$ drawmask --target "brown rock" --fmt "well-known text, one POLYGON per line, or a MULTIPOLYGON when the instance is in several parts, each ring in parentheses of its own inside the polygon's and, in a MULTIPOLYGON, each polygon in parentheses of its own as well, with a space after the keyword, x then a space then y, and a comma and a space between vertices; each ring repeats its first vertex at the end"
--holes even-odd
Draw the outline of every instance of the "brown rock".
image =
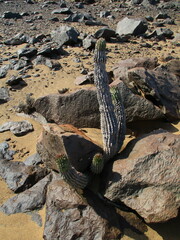
POLYGON ((37 151, 48 168, 58 170, 56 164, 55 160, 57 156, 62 154, 66 154, 74 167, 79 171, 85 171, 90 164, 95 153, 102 152, 102 149, 94 143, 81 131, 69 124, 64 125, 48 124, 44 126, 43 131, 37 144, 37 151))
POLYGON ((180 153, 180 136, 171 134, 171 133, 159 130, 132 141, 126 148, 122 154, 122 157, 118 160, 114 162, 112 172, 109 176, 109 184, 106 191, 106 197, 114 201, 118 201, 120 200, 129 207, 137 211, 148 223, 155 222, 163 222, 175 217, 178 215, 178 209, 180 205, 179 194, 179 187, 180 165, 179 159, 180 153))

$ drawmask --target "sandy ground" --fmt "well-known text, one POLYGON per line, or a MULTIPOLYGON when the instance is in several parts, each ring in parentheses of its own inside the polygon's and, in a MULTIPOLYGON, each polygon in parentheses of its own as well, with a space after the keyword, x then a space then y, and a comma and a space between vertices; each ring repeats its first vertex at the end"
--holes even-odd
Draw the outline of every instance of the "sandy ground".
MULTIPOLYGON (((59 71, 55 72, 44 66, 37 66, 27 72, 32 76, 25 81, 29 84, 22 89, 10 92, 11 101, 0 106, 0 124, 9 121, 29 120, 33 125, 34 131, 22 137, 17 137, 9 132, 0 133, 0 142, 7 140, 10 145, 10 148, 16 150, 17 152, 14 157, 14 161, 23 161, 29 156, 36 152, 36 145, 37 139, 41 132, 42 128, 41 124, 31 119, 16 115, 14 107, 25 100, 26 93, 33 93, 33 97, 36 98, 52 93, 57 93, 59 89, 68 88, 71 90, 79 87, 74 84, 75 78, 80 75, 80 71, 85 67, 89 71, 93 70, 93 66, 92 53, 85 51, 81 48, 67 48, 65 49, 70 55, 58 60, 63 67, 59 71), (80 58, 80 63, 75 62, 75 58, 80 58), (41 75, 38 77, 34 77, 37 73, 41 75)), ((5 240, 43 240, 43 225, 41 228, 32 220, 30 215, 24 214, 16 214, 11 216, 7 216, 0 212, 0 239, 5 240)), ((163 63, 163 58, 169 55, 176 57, 180 56, 180 50, 172 45, 171 41, 167 41, 165 42, 159 42, 157 46, 161 46, 161 50, 157 50, 156 43, 152 49, 141 48, 138 43, 134 44, 122 43, 124 44, 108 44, 107 47, 109 49, 108 56, 107 70, 110 70, 114 64, 121 59, 125 59, 128 57, 153 56, 157 56, 160 62, 163 63)), ((179 240, 180 232, 178 225, 180 226, 180 218, 167 223, 148 226, 148 230, 145 234, 147 237, 137 235, 129 230, 125 230, 125 236, 121 239, 126 240, 134 239, 137 240, 144 240, 148 238, 150 240, 179 240)), ((160 127, 167 129, 175 134, 179 134, 180 124, 175 122, 174 124, 168 123, 157 122, 153 125, 143 124, 131 126, 136 134, 141 134, 160 127)), ((8 189, 4 181, 0 179, 0 205, 9 198, 14 196, 14 193, 8 189)), ((100 129, 82 129, 86 131, 87 135, 95 141, 101 144, 100 129)), ((6 47, 6 49, 1 49, 0 52, 2 55, 6 52, 15 52, 25 44, 17 47, 6 47)), ((9 71, 8 76, 0 81, 0 87, 5 86, 5 81, 10 78, 10 76, 17 72, 9 71)), ((45 220, 45 208, 38 212, 41 215, 43 224, 45 220)), ((133 137, 129 134, 126 138, 124 147, 133 137)), ((96 28, 89 27, 89 32, 95 32, 96 28)), ((178 34, 179 31, 176 26, 175 30, 178 34)), ((139 40, 143 42, 145 40, 139 40)))

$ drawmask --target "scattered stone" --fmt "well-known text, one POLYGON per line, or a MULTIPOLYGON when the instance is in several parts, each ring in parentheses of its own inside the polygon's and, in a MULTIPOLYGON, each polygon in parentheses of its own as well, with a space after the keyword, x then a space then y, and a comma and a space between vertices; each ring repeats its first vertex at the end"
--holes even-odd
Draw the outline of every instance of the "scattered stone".
POLYGON ((103 38, 107 41, 109 41, 112 37, 115 38, 116 38, 116 32, 113 30, 106 27, 105 27, 103 28, 102 28, 95 32, 94 36, 98 39, 99 38, 103 38))
POLYGON ((93 20, 86 20, 85 23, 85 25, 92 26, 107 26, 107 24, 97 21, 93 20))
POLYGON ((166 13, 162 13, 162 12, 158 14, 155 18, 156 19, 163 19, 172 18, 166 13))
POLYGON ((27 158, 26 159, 24 162, 25 165, 29 166, 34 165, 32 166, 38 165, 42 163, 42 160, 39 154, 37 153, 36 153, 32 155, 27 158))
POLYGON ((9 65, 11 64, 7 64, 0 67, 0 78, 2 78, 6 77, 7 74, 9 69, 10 69, 11 66, 9 65))
POLYGON ((21 19, 22 17, 19 13, 9 12, 11 11, 7 11, 3 13, 5 14, 2 15, 2 18, 9 19, 21 19))
POLYGON ((6 81, 6 84, 10 86, 19 84, 22 80, 23 81, 22 77, 20 76, 13 76, 15 75, 11 76, 11 78, 6 81))
POLYGON ((9 215, 17 213, 24 213, 28 212, 42 208, 45 203, 47 187, 50 181, 50 175, 48 175, 42 179, 33 186, 30 188, 21 193, 20 193, 9 199, 0 207, 0 211, 6 214, 7 215, 9 215))
POLYGON ((14 135, 19 136, 25 135, 26 134, 31 131, 33 131, 33 127, 31 123, 26 120, 22 121, 16 122, 7 122, 0 126, 0 133, 7 131, 11 131, 14 135))
POLYGON ((24 191, 24 190, 29 188, 39 181, 40 179, 44 178, 47 174, 48 173, 47 169, 39 167, 40 166, 26 166, 23 162, 15 161, 11 161, 3 160, 1 161, 0 162, 0 175, 6 182, 8 186, 11 190, 15 192, 19 192, 24 191))
POLYGON ((13 156, 16 152, 13 150, 9 150, 8 147, 9 149, 9 144, 6 142, 2 142, 4 143, 0 143, 0 160, 4 159, 7 160, 12 160, 13 158, 13 156))
POLYGON ((91 50, 95 48, 96 39, 91 35, 88 35, 85 39, 84 37, 82 44, 84 49, 88 49, 91 50))
POLYGON ((59 8, 61 9, 57 9, 53 10, 51 14, 72 14, 72 10, 71 12, 70 8, 59 8))
POLYGON ((79 35, 78 31, 77 31, 72 27, 66 26, 62 26, 58 28, 58 29, 51 32, 51 36, 54 42, 58 43, 60 47, 61 46, 64 44, 69 45, 73 45, 77 43, 78 41, 78 35, 79 35))
POLYGON ((30 58, 36 55, 37 53, 37 49, 33 47, 34 48, 30 48, 26 47, 24 48, 22 48, 17 51, 18 57, 18 58, 25 57, 30 58))
POLYGON ((135 19, 131 19, 126 17, 125 18, 118 22, 116 30, 116 33, 120 35, 120 36, 125 35, 133 35, 135 36, 145 33, 148 28, 146 23, 142 20, 135 19))
POLYGON ((180 205, 179 197, 179 185, 180 165, 179 161, 180 149, 180 136, 161 130, 157 130, 149 134, 136 139, 130 142, 124 151, 121 155, 121 158, 113 163, 113 168, 109 176, 109 184, 105 196, 111 200, 116 202, 121 201, 131 208, 133 209, 149 223, 158 222, 163 222, 175 217, 178 215, 178 209, 180 205))
POLYGON ((75 13, 73 14, 72 14, 66 18, 65 17, 64 21, 69 22, 82 22, 86 20, 89 20, 90 21, 95 19, 89 14, 87 13, 75 13))
POLYGON ((18 70, 23 69, 23 68, 32 66, 30 60, 29 59, 25 57, 21 57, 15 65, 13 66, 14 70, 18 70))
POLYGON ((56 60, 52 60, 43 56, 40 55, 36 57, 33 61, 34 65, 44 65, 55 71, 60 69, 62 68, 61 64, 57 61, 56 60))
POLYGON ((29 40, 29 36, 26 35, 22 33, 19 33, 17 34, 13 37, 5 41, 4 42, 5 45, 13 45, 13 46, 15 45, 19 45, 25 43, 27 43, 29 40))
POLYGON ((0 104, 8 102, 10 99, 9 92, 7 88, 3 87, 1 88, 0 89, 0 104))
POLYGON ((99 15, 100 17, 101 18, 105 18, 111 15, 110 11, 101 11, 99 15))
POLYGON ((74 83, 76 84, 74 85, 79 85, 90 84, 94 83, 94 73, 92 72, 88 73, 87 75, 81 76, 80 76, 76 78, 74 83))
POLYGON ((39 140, 37 144, 37 151, 48 169, 53 169, 59 171, 55 160, 59 155, 66 154, 69 160, 74 167, 79 171, 86 171, 89 166, 95 153, 102 151, 100 147, 93 143, 91 139, 87 137, 84 133, 71 125, 63 125, 49 124, 44 126, 43 131, 39 140), (55 139, 52 142, 51 139, 55 139))

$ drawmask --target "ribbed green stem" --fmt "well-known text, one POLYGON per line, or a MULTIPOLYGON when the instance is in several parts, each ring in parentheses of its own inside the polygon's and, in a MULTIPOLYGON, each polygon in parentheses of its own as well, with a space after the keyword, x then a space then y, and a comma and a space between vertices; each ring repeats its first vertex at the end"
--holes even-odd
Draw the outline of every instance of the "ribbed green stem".
POLYGON ((98 174, 102 172, 104 166, 104 162, 103 155, 100 153, 98 153, 94 155, 91 165, 91 170, 94 174, 98 174))

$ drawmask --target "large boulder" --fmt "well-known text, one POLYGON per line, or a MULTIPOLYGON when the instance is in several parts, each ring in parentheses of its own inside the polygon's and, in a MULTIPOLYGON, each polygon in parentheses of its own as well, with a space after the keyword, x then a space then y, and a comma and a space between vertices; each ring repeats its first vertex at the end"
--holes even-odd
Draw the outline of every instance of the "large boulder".
POLYGON ((106 191, 105 196, 111 200, 117 202, 121 201, 129 207, 133 209, 149 223, 163 222, 175 217, 178 215, 178 211, 180 204, 179 194, 180 194, 179 187, 180 165, 179 159, 180 153, 180 136, 161 130, 157 130, 149 134, 136 139, 130 142, 118 160, 113 163, 112 172, 109 172, 107 188, 106 191))
POLYGON ((120 21, 118 22, 116 30, 116 33, 120 35, 120 36, 125 35, 133 35, 135 36, 145 33, 147 29, 147 25, 143 20, 139 19, 131 19, 127 17, 124 18, 120 21))
POLYGON ((143 224, 138 218, 134 216, 130 217, 129 215, 130 224, 128 224, 123 216, 124 212, 118 210, 114 207, 105 202, 92 192, 88 190, 84 191, 83 195, 78 195, 76 190, 70 187, 69 185, 59 178, 59 176, 54 174, 53 181, 48 185, 46 208, 46 218, 44 232, 44 239, 48 240, 57 239, 57 240, 64 239, 68 240, 77 239, 84 239, 89 240, 96 239, 107 239, 109 240, 120 239, 122 231, 124 227, 129 228, 129 226, 133 221, 134 230, 144 231, 143 224))
POLYGON ((175 120, 180 119, 180 111, 179 113, 180 105, 180 101, 179 103, 180 95, 180 90, 179 81, 178 77, 174 74, 168 71, 165 67, 161 66, 159 67, 158 67, 154 70, 147 70, 144 68, 136 68, 129 70, 128 71, 128 85, 132 85, 130 86, 134 88, 134 90, 138 95, 138 91, 140 93, 152 102, 157 106, 162 109, 162 112, 166 115, 168 119, 173 120, 175 120))
POLYGON ((69 160, 74 167, 79 171, 85 171, 91 163, 94 154, 98 152, 102 152, 102 149, 94 143, 81 131, 71 125, 64 125, 48 124, 44 126, 43 131, 41 135, 37 144, 37 151, 40 155, 47 168, 58 170, 55 159, 62 154, 66 154, 69 160))
MULTIPOLYGON (((64 124, 66 123, 71 124, 77 127, 100 127, 100 121, 99 106, 97 98, 97 93, 95 88, 87 88, 85 89, 81 89, 74 92, 62 94, 53 94, 38 98, 35 102, 33 107, 35 108, 37 112, 41 114, 46 118, 48 122, 54 122, 58 124, 64 124)), ((163 113, 149 101, 142 97, 132 93, 123 82, 117 80, 112 85, 117 85, 120 90, 126 113, 126 121, 130 122, 138 120, 152 120, 159 119, 164 117, 163 113)))

